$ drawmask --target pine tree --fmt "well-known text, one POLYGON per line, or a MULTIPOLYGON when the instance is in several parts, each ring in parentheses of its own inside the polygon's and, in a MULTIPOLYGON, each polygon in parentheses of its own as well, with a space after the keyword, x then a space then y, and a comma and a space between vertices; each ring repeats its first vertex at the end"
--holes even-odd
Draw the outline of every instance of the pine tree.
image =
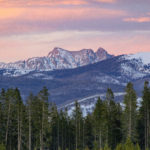
POLYGON ((33 106, 32 109, 32 117, 31 115, 32 121, 32 134, 31 132, 32 136, 32 145, 33 147, 31 148, 35 149, 39 149, 40 147, 40 141, 41 131, 40 133, 41 129, 42 111, 42 105, 40 99, 36 96, 34 96, 34 101, 33 99, 32 106, 33 106))
POLYGON ((105 145, 102 143, 106 143, 107 139, 107 108, 106 103, 104 103, 99 97, 98 99, 93 113, 94 121, 94 131, 95 141, 97 141, 99 146, 99 150, 100 149, 105 145))
POLYGON ((114 95, 111 89, 109 88, 108 87, 106 94, 106 99, 107 113, 107 119, 106 117, 107 121, 107 127, 106 132, 107 132, 106 141, 107 145, 110 139, 111 140, 111 138, 110 138, 111 136, 111 131, 112 133, 111 129, 112 130, 111 126, 112 128, 111 124, 112 118, 112 111, 113 107, 112 109, 113 106, 112 106, 114 103, 114 95))
POLYGON ((75 148, 76 150, 82 148, 82 142, 83 144, 82 137, 82 127, 83 119, 81 109, 79 104, 76 100, 75 104, 75 108, 73 112, 73 118, 75 125, 75 148))
POLYGON ((117 146, 116 145, 122 141, 122 125, 121 120, 122 114, 122 110, 119 104, 118 104, 113 101, 111 101, 110 104, 111 109, 110 114, 110 120, 108 120, 108 128, 109 126, 108 130, 109 134, 108 135, 108 142, 109 146, 113 149, 117 146))
POLYGON ((137 99, 135 91, 133 88, 133 84, 132 83, 128 83, 126 87, 126 93, 124 99, 124 106, 125 104, 124 113, 124 129, 125 137, 129 138, 133 141, 136 141, 136 125, 137 113, 136 109, 137 111, 137 103, 136 99, 137 99))
POLYGON ((58 150, 59 146, 60 146, 59 139, 59 131, 60 133, 59 127, 60 129, 59 122, 60 122, 59 118, 60 120, 56 105, 54 104, 53 103, 50 109, 50 118, 49 118, 51 126, 51 142, 50 149, 58 150))
POLYGON ((142 98, 143 100, 141 104, 141 106, 139 111, 140 115, 139 113, 138 127, 139 139, 141 141, 139 141, 141 145, 145 145, 145 149, 148 148, 149 148, 150 144, 149 139, 150 141, 150 124, 149 126, 150 122, 150 88, 147 86, 149 86, 149 82, 147 81, 145 81, 144 87, 143 94, 142 98), (140 137, 144 137, 144 141, 143 138, 140 137))
POLYGON ((48 95, 49 97, 48 89, 46 87, 42 87, 44 88, 38 93, 38 97, 41 103, 41 108, 42 106, 41 111, 41 122, 40 137, 40 150, 43 150, 44 146, 45 143, 43 143, 44 139, 44 137, 45 131, 48 125, 48 95))
POLYGON ((126 141, 125 146, 124 145, 125 150, 134 150, 134 146, 132 142, 129 137, 128 137, 126 141))
POLYGON ((5 143, 4 138, 5 134, 4 130, 5 132, 5 112, 6 112, 4 107, 5 105, 4 106, 5 102, 5 91, 6 90, 2 89, 0 95, 0 141, 1 143, 5 143))
POLYGON ((114 95, 112 90, 109 88, 108 87, 106 94, 106 99, 105 103, 106 101, 107 111, 107 141, 106 143, 113 149, 115 148, 117 144, 121 142, 122 138, 121 140, 122 135, 121 128, 121 120, 122 110, 119 104, 115 103, 114 99, 114 95))
POLYGON ((31 147, 32 141, 32 104, 34 100, 34 97, 32 93, 31 92, 27 100, 27 104, 28 118, 28 125, 29 135, 28 142, 29 144, 28 149, 30 150, 33 148, 31 147))
POLYGON ((91 114, 88 114, 86 118, 85 118, 84 133, 84 142, 86 147, 90 149, 93 149, 94 142, 93 127, 93 119, 91 114))
POLYGON ((8 89, 6 93, 6 97, 4 109, 5 109, 6 119, 6 123, 5 138, 5 144, 7 149, 9 147, 10 148, 12 147, 11 142, 14 134, 15 136, 16 132, 15 134, 13 130, 11 133, 12 128, 14 127, 15 130, 16 126, 12 126, 16 123, 17 118, 16 120, 15 116, 16 118, 15 114, 16 115, 14 104, 15 103, 14 100, 15 100, 14 91, 13 89, 8 89), (11 123, 15 122, 14 123, 14 124, 11 123))
POLYGON ((150 90, 148 86, 149 83, 146 81, 144 86, 143 97, 143 102, 144 112, 145 110, 144 114, 145 122, 144 120, 145 124, 145 149, 149 147, 150 145, 149 146, 150 142, 149 144, 150 136, 150 124, 149 126, 150 122, 150 90))
POLYGON ((17 130, 19 131, 17 131, 18 133, 17 132, 18 136, 18 150, 21 150, 21 146, 22 132, 22 109, 23 105, 22 107, 23 104, 19 90, 16 88, 14 92, 15 92, 15 97, 17 108, 17 120, 18 124, 17 122, 18 126, 17 124, 18 128, 17 130))

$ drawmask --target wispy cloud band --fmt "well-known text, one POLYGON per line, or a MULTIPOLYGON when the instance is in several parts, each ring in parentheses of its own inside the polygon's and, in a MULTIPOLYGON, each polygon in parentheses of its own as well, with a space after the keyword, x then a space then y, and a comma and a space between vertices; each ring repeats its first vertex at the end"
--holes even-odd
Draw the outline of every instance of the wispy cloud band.
POLYGON ((62 5, 81 5, 90 4, 95 2, 102 3, 114 3, 118 0, 32 0, 28 1, 24 0, 0 0, 1 7, 2 6, 6 6, 11 7, 16 6, 14 7, 19 6, 47 6, 62 5))
POLYGON ((141 23, 150 22, 150 17, 139 17, 137 18, 127 18, 123 19, 123 21, 128 22, 134 22, 141 23))
POLYGON ((44 31, 48 30, 50 31, 54 30, 71 29, 79 29, 79 30, 87 27, 89 28, 93 26, 94 25, 104 24, 106 20, 118 18, 127 15, 125 11, 120 10, 108 9, 104 8, 84 7, 74 7, 70 8, 70 7, 65 8, 61 7, 57 8, 37 7, 39 8, 24 8, 20 7, 18 8, 4 8, 0 10, 0 23, 1 21, 0 28, 0 34, 10 33, 20 33, 34 31, 44 31))

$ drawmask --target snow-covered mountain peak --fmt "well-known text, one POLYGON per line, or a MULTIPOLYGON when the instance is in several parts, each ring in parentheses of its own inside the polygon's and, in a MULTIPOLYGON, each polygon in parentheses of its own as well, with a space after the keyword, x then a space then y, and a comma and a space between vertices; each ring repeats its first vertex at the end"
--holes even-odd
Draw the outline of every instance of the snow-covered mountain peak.
POLYGON ((149 65, 150 63, 150 52, 139 52, 139 53, 127 55, 127 57, 126 58, 130 60, 134 59, 139 60, 141 60, 144 65, 149 65))
POLYGON ((62 55, 66 53, 67 54, 70 52, 66 50, 58 47, 56 47, 51 51, 50 51, 47 57, 51 58, 49 57, 55 57, 59 55, 62 55))
POLYGON ((102 48, 97 51, 96 53, 91 49, 83 49, 79 51, 70 51, 57 47, 55 47, 52 51, 51 50, 47 56, 48 57, 37 57, 29 58, 28 60, 24 61, 20 61, 12 63, 0 63, 0 69, 2 69, 6 70, 7 74, 9 74, 9 72, 11 72, 10 74, 12 74, 11 76, 17 76, 17 75, 19 76, 27 73, 31 71, 48 71, 56 69, 63 69, 74 68, 86 65, 95 63, 106 59, 112 57, 112 55, 110 55, 103 49, 102 48), (12 71, 13 69, 13 75, 12 72, 12 71))
POLYGON ((83 49, 78 52, 80 52, 93 53, 93 50, 91 49, 83 49))
POLYGON ((122 55, 120 60, 121 70, 122 75, 126 76, 128 78, 137 79, 145 77, 150 75, 150 52, 141 52, 139 53, 126 55, 122 55))
POLYGON ((99 60, 105 60, 106 58, 110 58, 114 56, 109 54, 108 53, 105 49, 104 49, 100 47, 101 48, 98 48, 97 52, 96 50, 96 55, 99 60))

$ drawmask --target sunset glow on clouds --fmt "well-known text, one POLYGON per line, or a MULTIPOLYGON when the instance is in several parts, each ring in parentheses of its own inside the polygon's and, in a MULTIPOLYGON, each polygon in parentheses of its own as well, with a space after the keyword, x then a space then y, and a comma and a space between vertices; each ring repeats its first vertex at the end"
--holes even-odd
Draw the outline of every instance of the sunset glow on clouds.
POLYGON ((0 4, 4 6, 16 7, 17 6, 34 6, 32 5, 37 6, 47 6, 62 5, 77 5, 90 4, 94 2, 103 3, 113 3, 117 1, 115 0, 35 0, 37 1, 33 0, 28 1, 26 0, 12 0, 14 1, 10 0, 0 0, 0 4))
MULTIPOLYGON (((85 7, 86 8, 79 7, 75 8, 77 7, 69 8, 71 7, 63 8, 59 8, 40 7, 36 8, 27 8, 29 9, 21 8, 9 8, 1 9, 0 12, 0 22, 1 20, 0 29, 1 29, 0 34, 8 33, 18 33, 18 32, 22 33, 26 32, 37 31, 37 32, 47 30, 51 31, 56 30, 56 31, 61 29, 61 30, 65 28, 65 30, 70 29, 82 29, 86 28, 87 21, 88 22, 93 21, 94 25, 95 23, 96 25, 95 20, 99 24, 101 24, 101 20, 118 18, 119 17, 124 16, 127 14, 126 13, 120 10, 116 10, 103 8, 85 7), (73 27, 76 25, 77 23, 77 27, 73 27), (99 23, 97 21, 99 20, 100 21, 99 23), (12 26, 14 27, 12 30, 12 26), (8 12, 10 11, 11 13, 8 12)), ((91 23, 91 27, 92 31, 94 29, 91 23)), ((88 25, 90 29, 90 24, 88 25)))
POLYGON ((125 18, 124 21, 129 22, 138 22, 139 23, 150 22, 150 17, 141 17, 137 18, 125 18))
POLYGON ((142 0, 144 1, 136 0, 132 1, 126 0, 70 0, 22 0, 0 0, 0 61, 14 61, 20 59, 25 59, 29 57, 46 55, 53 47, 57 46, 71 50, 79 50, 83 48, 92 48, 95 50, 100 46, 106 49, 111 53, 115 54, 130 53, 134 53, 140 51, 150 51, 150 46, 149 42, 150 34, 150 0, 142 0))

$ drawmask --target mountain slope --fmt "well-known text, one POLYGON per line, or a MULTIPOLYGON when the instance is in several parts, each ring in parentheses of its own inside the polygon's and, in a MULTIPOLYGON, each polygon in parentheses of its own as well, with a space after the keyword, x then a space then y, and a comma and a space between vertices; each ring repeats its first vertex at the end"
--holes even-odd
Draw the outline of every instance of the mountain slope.
POLYGON ((31 91, 36 94, 44 85, 49 89, 50 95, 50 100, 55 102, 57 104, 62 104, 68 101, 72 101, 95 95, 98 95, 106 92, 107 88, 111 88, 116 93, 124 92, 125 87, 127 82, 132 81, 135 85, 135 89, 140 97, 143 86, 144 81, 150 79, 150 67, 149 63, 145 64, 138 58, 132 55, 133 59, 128 59, 129 55, 121 55, 123 56, 118 56, 95 63, 84 66, 71 69, 65 69, 49 71, 40 71, 35 70, 20 76, 15 77, 13 76, 4 76, 6 69, 0 70, 0 88, 17 87, 20 89, 23 97, 25 99, 31 91))

